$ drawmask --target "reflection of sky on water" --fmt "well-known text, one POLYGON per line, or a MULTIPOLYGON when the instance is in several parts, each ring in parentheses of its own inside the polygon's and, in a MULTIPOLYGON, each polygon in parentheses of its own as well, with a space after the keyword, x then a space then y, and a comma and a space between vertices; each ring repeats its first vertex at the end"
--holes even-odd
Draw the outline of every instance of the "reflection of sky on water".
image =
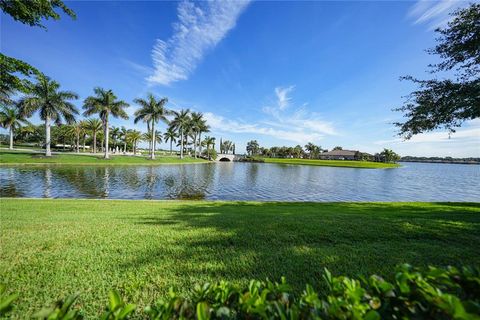
POLYGON ((250 163, 217 163, 213 164, 118 167, 76 167, 62 166, 40 167, 0 167, 0 191, 2 197, 93 198, 136 199, 198 199, 243 200, 328 201, 480 201, 480 166, 467 165, 407 163, 400 169, 361 169, 250 163))

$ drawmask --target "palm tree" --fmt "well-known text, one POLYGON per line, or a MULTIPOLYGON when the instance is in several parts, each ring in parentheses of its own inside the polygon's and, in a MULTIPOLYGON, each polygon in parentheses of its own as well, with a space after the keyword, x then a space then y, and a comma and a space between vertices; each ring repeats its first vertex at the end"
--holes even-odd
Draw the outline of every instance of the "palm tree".
POLYGON ((121 136, 121 130, 119 127, 115 127, 113 125, 110 129, 110 135, 112 139, 113 147, 115 154, 117 151, 117 144, 118 140, 121 136))
POLYGON ((81 120, 79 124, 81 129, 82 138, 83 142, 83 146, 82 148, 84 153, 86 149, 86 140, 88 129, 88 125, 86 120, 81 120))
POLYGON ((31 137, 35 135, 36 132, 37 134, 37 127, 34 125, 29 123, 28 125, 24 126, 19 128, 18 133, 22 140, 29 140, 30 138, 31 137))
POLYGON ((96 140, 97 142, 97 133, 101 131, 102 127, 102 123, 99 119, 93 118, 91 118, 86 121, 86 128, 92 133, 93 141, 93 148, 92 148, 94 155, 97 151, 97 145, 96 140))
POLYGON ((132 143, 133 147, 133 151, 134 155, 136 155, 137 145, 138 142, 142 140, 142 133, 139 131, 135 130, 131 130, 130 132, 129 130, 127 137, 128 141, 132 143))
POLYGON ((127 143, 127 138, 128 130, 123 126, 122 125, 120 132, 120 138, 123 142, 123 152, 125 155, 126 151, 127 143))
POLYGON ((210 126, 206 124, 206 120, 204 119, 203 118, 198 127, 198 133, 199 149, 199 153, 201 156, 202 150, 201 137, 202 133, 206 133, 210 132, 210 126))
POLYGON ((178 137, 173 127, 169 126, 169 127, 165 133, 164 133, 163 137, 165 141, 166 142, 170 141, 170 156, 172 153, 172 143, 176 142, 176 138, 178 137))
POLYGON ((75 116, 78 112, 75 106, 67 100, 79 99, 76 93, 69 91, 59 91, 60 84, 43 75, 37 75, 37 82, 32 87, 28 96, 20 100, 19 104, 22 110, 22 114, 27 117, 31 116, 34 112, 39 111, 40 117, 45 123, 46 137, 45 141, 46 149, 45 155, 48 157, 51 156, 50 142, 50 122, 53 121, 59 125, 62 121, 62 117, 67 123, 71 123, 75 121, 75 116))
POLYGON ((172 127, 179 131, 180 141, 180 158, 183 159, 184 143, 184 137, 188 128, 190 120, 190 110, 188 109, 182 109, 182 110, 178 112, 174 111, 174 115, 175 115, 174 119, 170 123, 172 127))
POLYGON ((215 139, 214 137, 206 136, 203 142, 207 149, 207 156, 210 160, 210 146, 213 146, 214 148, 215 143, 215 139))
POLYGON ((105 151, 104 158, 107 159, 109 158, 109 152, 108 148, 109 142, 109 116, 120 117, 124 119, 128 119, 129 118, 127 114, 124 109, 130 105, 122 100, 118 100, 112 90, 107 90, 97 87, 94 90, 95 96, 91 96, 86 98, 84 102, 84 115, 89 116, 95 114, 99 114, 101 120, 103 125, 104 133, 105 147, 105 151))
POLYGON ((133 101, 141 106, 135 113, 134 124, 141 120, 147 122, 148 128, 148 134, 150 134, 150 148, 151 154, 150 158, 155 159, 156 138, 155 140, 156 134, 152 134, 157 131, 155 131, 155 124, 161 121, 168 123, 166 116, 170 114, 171 112, 165 108, 165 104, 168 102, 168 98, 164 98, 157 100, 153 94, 148 94, 147 99, 138 98, 133 101))
POLYGON ((160 143, 162 142, 162 135, 160 131, 155 130, 155 136, 156 137, 152 138, 152 132, 147 132, 143 134, 143 140, 145 141, 156 142, 152 144, 155 145, 157 142, 160 143))
POLYGON ((309 158, 311 159, 317 157, 321 150, 321 147, 314 144, 310 142, 306 145, 305 146, 305 151, 306 149, 309 153, 309 158))
POLYGON ((22 124, 29 124, 29 122, 23 118, 22 114, 17 108, 9 107, 4 106, 0 112, 0 127, 3 127, 9 130, 9 139, 10 137, 9 149, 12 150, 13 148, 13 140, 14 130, 20 128, 22 124))
POLYGON ((75 141, 75 152, 79 154, 80 136, 82 133, 83 129, 79 122, 74 124, 68 127, 67 134, 69 136, 74 137, 75 141))
POLYGON ((191 127, 193 138, 193 142, 194 156, 196 159, 197 155, 197 144, 198 142, 199 150, 199 154, 201 154, 201 133, 204 132, 208 132, 210 127, 206 124, 206 120, 203 118, 203 114, 199 112, 192 112, 191 117, 191 127))

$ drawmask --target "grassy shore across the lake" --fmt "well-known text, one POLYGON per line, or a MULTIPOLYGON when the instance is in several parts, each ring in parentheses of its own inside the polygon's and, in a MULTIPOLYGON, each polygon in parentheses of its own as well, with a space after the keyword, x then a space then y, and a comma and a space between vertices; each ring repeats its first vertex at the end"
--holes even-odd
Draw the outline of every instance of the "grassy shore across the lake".
POLYGON ((111 154, 110 159, 104 159, 102 154, 74 154, 70 153, 66 154, 55 153, 50 157, 45 157, 43 153, 37 153, 25 151, 20 151, 0 150, 0 165, 69 165, 152 165, 172 164, 193 163, 207 163, 208 161, 201 159, 196 159, 192 157, 185 157, 183 160, 176 156, 157 156, 155 160, 151 160, 146 156, 134 156, 112 155, 111 154))
POLYGON ((326 266, 334 275, 348 275, 391 274, 396 265, 407 262, 420 267, 454 265, 480 265, 480 203, 285 203, 247 202, 82 200, 12 199, 2 198, 0 202, 0 279, 11 291, 20 293, 13 316, 27 319, 31 312, 75 292, 80 294, 79 302, 90 318, 98 315, 106 303, 108 289, 116 288, 128 300, 138 302, 139 309, 165 296, 169 287, 174 285, 182 294, 189 294, 193 284, 225 279, 245 286, 251 278, 279 280, 284 275, 299 293, 307 282, 320 290, 324 289, 321 277, 326 266))
POLYGON ((262 158, 265 163, 292 164, 290 165, 303 165, 324 166, 337 167, 360 168, 376 169, 383 168, 395 168, 401 165, 394 163, 389 163, 366 161, 340 160, 329 160, 307 159, 298 159, 276 158, 262 158))

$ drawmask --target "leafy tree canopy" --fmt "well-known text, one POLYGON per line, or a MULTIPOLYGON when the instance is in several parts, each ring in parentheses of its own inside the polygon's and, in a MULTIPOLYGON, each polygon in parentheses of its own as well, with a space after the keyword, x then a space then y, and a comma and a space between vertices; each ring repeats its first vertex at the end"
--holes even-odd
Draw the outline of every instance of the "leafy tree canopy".
MULTIPOLYGON (((9 15, 15 20, 28 25, 46 28, 41 23, 42 19, 50 19, 59 20, 61 15, 54 10, 59 8, 66 14, 75 19, 76 17, 75 13, 70 9, 60 0, 0 0, 0 8, 4 13, 9 15)), ((11 104, 10 96, 18 91, 28 93, 32 84, 27 78, 34 75, 38 77, 42 73, 27 63, 0 53, 0 104, 11 104)))
POLYGON ((441 59, 440 63, 429 66, 433 75, 442 72, 453 73, 453 79, 441 79, 421 80, 410 76, 402 77, 403 80, 411 81, 419 86, 418 90, 411 93, 404 105, 394 110, 403 112, 406 121, 402 123, 395 123, 399 128, 399 135, 408 139, 416 134, 441 128, 447 129, 451 132, 455 132, 455 128, 461 126, 464 121, 480 117, 480 3, 475 3, 466 8, 456 11, 452 14, 453 18, 445 28, 439 28, 435 30, 439 34, 437 46, 426 51, 431 54, 438 55, 441 59))
POLYGON ((0 68, 3 72, 0 72, 0 103, 5 104, 11 104, 10 95, 17 91, 28 93, 29 89, 32 85, 31 82, 24 78, 20 78, 15 74, 17 73, 27 77, 34 75, 39 75, 41 74, 37 69, 22 61, 11 57, 6 56, 0 52, 0 68))
POLYGON ((42 23, 42 19, 47 19, 60 20, 60 14, 54 10, 59 9, 72 18, 75 19, 76 17, 75 13, 60 0, 0 0, 0 7, 5 13, 9 15, 15 20, 31 26, 45 27, 42 23))

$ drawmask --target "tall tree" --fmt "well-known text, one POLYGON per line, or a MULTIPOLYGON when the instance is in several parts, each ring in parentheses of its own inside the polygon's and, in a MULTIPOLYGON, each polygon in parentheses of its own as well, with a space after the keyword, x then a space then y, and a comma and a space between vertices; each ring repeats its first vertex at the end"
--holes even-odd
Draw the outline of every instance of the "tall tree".
POLYGON ((207 149, 207 158, 211 159, 210 158, 210 147, 215 145, 215 139, 214 137, 206 136, 203 142, 207 149))
POLYGON ((188 109, 182 109, 180 112, 174 111, 174 119, 170 122, 171 126, 177 130, 178 130, 180 139, 180 158, 183 159, 184 155, 184 143, 185 145, 184 139, 190 123, 190 110, 188 109))
POLYGON ((0 9, 11 16, 15 20, 28 25, 46 28, 42 23, 42 19, 47 19, 59 20, 61 16, 54 10, 59 9, 72 18, 75 19, 76 17, 75 13, 60 0, 0 0, 0 9))
POLYGON ((45 139, 46 151, 45 155, 48 157, 51 156, 50 136, 51 120, 58 124, 62 123, 62 119, 69 123, 75 122, 75 117, 78 113, 77 109, 69 100, 79 99, 76 93, 69 91, 59 91, 60 84, 43 75, 37 76, 37 81, 32 87, 29 94, 20 100, 19 105, 22 110, 22 114, 27 117, 31 116, 34 112, 39 111, 40 117, 45 123, 45 130, 46 134, 45 139))
POLYGON ((155 160, 156 136, 155 124, 161 121, 168 123, 167 115, 172 113, 164 107, 169 100, 166 98, 156 99, 153 94, 148 94, 147 99, 138 98, 133 101, 141 106, 135 113, 134 124, 141 120, 147 122, 151 122, 151 126, 148 131, 151 136, 151 148, 150 152, 151 152, 150 158, 155 160))
POLYGON ((202 146, 201 139, 202 133, 206 133, 210 132, 210 126, 207 124, 206 119, 205 119, 202 117, 198 124, 197 128, 198 130, 198 139, 199 153, 201 156, 202 152, 202 146))
POLYGON ((133 151, 134 155, 136 155, 137 147, 138 142, 142 140, 142 136, 143 136, 141 132, 136 130, 131 130, 130 132, 129 130, 127 137, 128 141, 132 143, 133 147, 133 151))
POLYGON ((258 154, 259 146, 259 142, 258 144, 257 140, 252 140, 247 143, 246 149, 247 153, 251 156, 254 156, 258 154))
POLYGON ((117 152, 118 147, 117 143, 121 136, 121 129, 118 127, 112 126, 110 129, 110 135, 112 139, 113 148, 115 153, 117 152))
POLYGON ((92 150, 95 155, 97 151, 97 135, 102 129, 102 123, 99 119, 93 118, 91 118, 86 121, 86 129, 92 133, 93 143, 92 150))
POLYGON ((87 97, 84 101, 84 116, 90 116, 94 114, 98 114, 102 122, 104 131, 104 158, 109 160, 109 116, 118 117, 125 119, 129 118, 124 109, 130 105, 122 100, 118 100, 112 90, 107 90, 97 87, 94 90, 95 96, 87 97))
POLYGON ((123 126, 122 125, 120 132, 120 137, 123 143, 123 151, 124 155, 126 153, 127 143, 127 138, 128 130, 123 126))
POLYGON ((480 3, 473 3, 469 7, 455 11, 452 15, 452 19, 445 28, 438 28, 434 30, 440 35, 437 39, 438 44, 427 52, 440 57, 441 62, 430 66, 432 73, 437 74, 436 79, 420 80, 408 75, 400 79, 411 81, 419 86, 417 90, 411 93, 405 103, 400 107, 393 110, 402 111, 407 121, 395 123, 399 130, 399 134, 407 139, 417 134, 441 128, 447 129, 451 133, 455 132, 455 128, 461 126, 464 121, 480 117, 480 3), (448 72, 444 76, 454 73, 454 79, 438 79, 442 72, 448 72))
POLYGON ((18 108, 4 106, 0 111, 0 126, 5 128, 9 130, 9 149, 11 150, 13 149, 14 131, 20 128, 22 124, 30 124, 22 115, 18 108))
POLYGON ((85 152, 86 150, 86 140, 88 133, 88 125, 86 120, 83 120, 79 122, 79 125, 81 129, 82 145, 82 151, 85 152))
POLYGON ((172 153, 172 145, 175 141, 176 143, 176 138, 178 137, 174 129, 175 128, 173 128, 169 126, 167 130, 164 134, 163 137, 165 141, 166 142, 170 142, 170 156, 172 153))
MULTIPOLYGON (((59 9, 69 16, 75 18, 75 13, 60 0, 0 0, 0 8, 5 14, 9 15, 15 20, 27 25, 45 28, 42 23, 42 19, 49 19, 60 20, 60 14, 55 10, 59 9)), ((0 81, 0 100, 2 100, 7 96, 8 92, 12 92, 19 91, 28 94, 31 83, 27 78, 34 75, 39 77, 42 73, 27 63, 0 53, 0 81), (21 78, 18 76, 20 73, 23 77, 21 78)))
POLYGON ((82 123, 75 123, 68 127, 68 135, 75 138, 75 152, 78 153, 80 152, 80 137, 83 133, 83 128, 81 124, 82 123))

